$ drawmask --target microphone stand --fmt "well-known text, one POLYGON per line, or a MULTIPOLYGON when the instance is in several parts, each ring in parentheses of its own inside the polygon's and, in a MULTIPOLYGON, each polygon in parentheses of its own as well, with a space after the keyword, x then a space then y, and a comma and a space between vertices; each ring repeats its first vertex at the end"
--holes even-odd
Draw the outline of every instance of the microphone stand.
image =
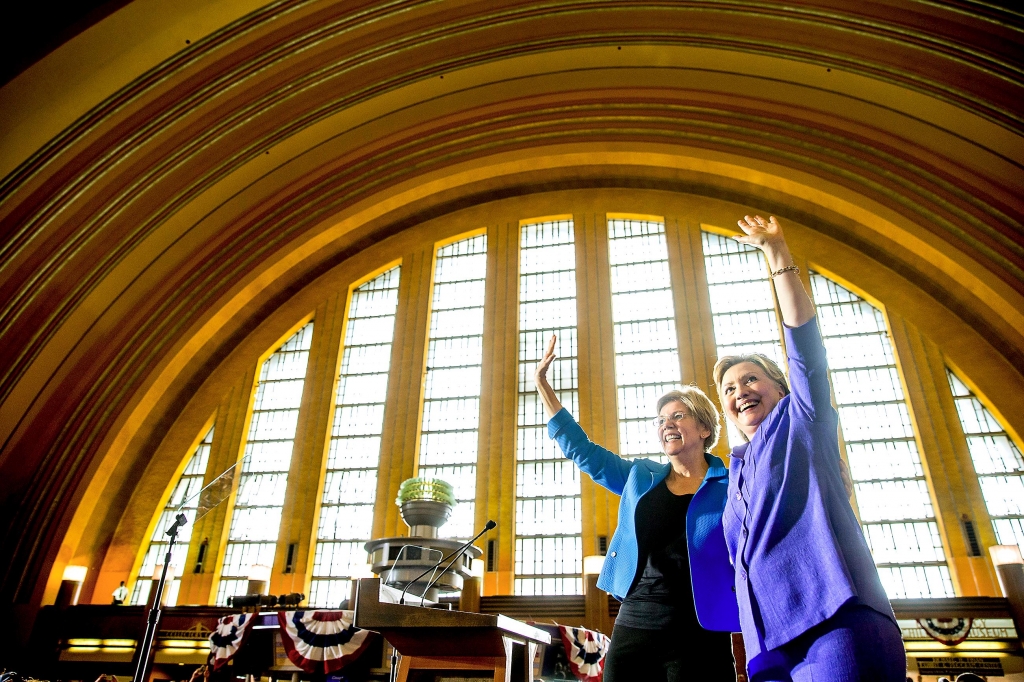
MULTIPOLYGON (((484 534, 488 531, 497 526, 493 520, 489 520, 483 529, 469 541, 424 571, 406 585, 399 601, 399 605, 404 604, 404 598, 410 587, 429 572, 435 570, 439 567, 446 561, 468 550, 471 545, 484 534)), ((421 606, 427 589, 424 589, 420 596, 421 606)), ((428 587, 440 577, 440 574, 436 578, 428 582, 428 587)), ((442 576, 454 563, 454 559, 451 564, 441 573, 442 576)))
MULTIPOLYGON (((460 548, 445 568, 430 580, 422 591, 424 595, 428 592, 431 587, 439 581, 442 576, 450 570, 462 555, 464 555, 476 538, 474 540, 460 548)), ((477 537, 484 534, 490 528, 485 528, 477 537)))
POLYGON ((161 616, 162 599, 173 548, 179 528, 183 527, 187 522, 186 514, 180 513, 176 516, 174 524, 165 532, 170 537, 161 574, 157 584, 155 600, 153 606, 149 611, 146 631, 140 647, 132 682, 148 682, 151 666, 152 650, 161 616))

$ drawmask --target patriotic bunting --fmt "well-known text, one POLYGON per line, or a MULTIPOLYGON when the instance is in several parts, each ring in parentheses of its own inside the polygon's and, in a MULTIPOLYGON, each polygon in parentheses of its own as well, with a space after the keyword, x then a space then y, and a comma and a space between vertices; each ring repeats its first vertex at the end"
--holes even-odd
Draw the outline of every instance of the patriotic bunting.
POLYGON ((577 679, 589 682, 598 682, 602 679, 604 662, 610 640, 606 635, 586 629, 559 625, 559 629, 571 670, 577 679))
POLYGON ((335 672, 359 657, 371 642, 371 636, 377 634, 352 626, 354 611, 283 611, 278 613, 282 642, 292 663, 306 672, 335 672))
POLYGON ((960 643, 967 639, 973 624, 973 619, 951 618, 937 618, 935 619, 917 619, 918 623, 931 638, 948 646, 952 646, 960 643))
POLYGON ((251 630, 257 614, 242 613, 219 619, 216 630, 209 637, 211 651, 210 656, 210 663, 214 670, 218 670, 227 664, 240 648, 251 630))

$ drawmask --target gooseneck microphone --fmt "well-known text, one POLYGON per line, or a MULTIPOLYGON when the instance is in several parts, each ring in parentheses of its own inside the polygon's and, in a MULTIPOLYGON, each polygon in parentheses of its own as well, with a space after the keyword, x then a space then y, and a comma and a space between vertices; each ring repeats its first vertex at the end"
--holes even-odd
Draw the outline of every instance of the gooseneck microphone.
POLYGON ((423 596, 454 564, 462 554, 464 554, 473 543, 488 531, 496 527, 496 523, 492 520, 488 520, 484 528, 469 541, 465 543, 448 555, 443 557, 436 563, 424 571, 414 579, 407 584, 400 597, 399 604, 403 604, 406 594, 411 586, 428 573, 438 568, 446 561, 451 560, 449 563, 438 575, 428 582, 427 586, 423 589, 420 596, 422 605, 423 596))

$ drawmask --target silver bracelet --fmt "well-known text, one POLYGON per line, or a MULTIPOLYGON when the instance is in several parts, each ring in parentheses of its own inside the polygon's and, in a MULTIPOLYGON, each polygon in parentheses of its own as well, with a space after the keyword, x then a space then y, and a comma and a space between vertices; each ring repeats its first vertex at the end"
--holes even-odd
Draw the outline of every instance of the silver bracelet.
POLYGON ((795 274, 799 274, 800 270, 798 266, 795 264, 783 267, 775 271, 770 274, 770 278, 773 279, 777 276, 783 274, 787 272, 794 272, 795 274))

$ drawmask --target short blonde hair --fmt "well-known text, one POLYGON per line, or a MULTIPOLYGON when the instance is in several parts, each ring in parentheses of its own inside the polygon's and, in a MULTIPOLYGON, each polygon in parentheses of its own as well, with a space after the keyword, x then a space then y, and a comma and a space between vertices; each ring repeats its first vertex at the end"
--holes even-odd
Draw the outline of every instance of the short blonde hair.
POLYGON ((788 381, 784 373, 774 361, 762 353, 753 353, 725 356, 721 357, 716 363, 713 370, 713 375, 720 398, 724 375, 731 367, 746 362, 753 363, 763 370, 767 378, 775 382, 787 396, 790 392, 788 381))
POLYGON ((711 434, 704 439, 704 452, 710 452, 717 442, 719 438, 721 428, 720 415, 715 405, 701 389, 695 385, 687 385, 678 390, 670 391, 657 400, 657 411, 660 415, 661 409, 668 403, 676 401, 683 403, 700 426, 706 428, 711 434))

